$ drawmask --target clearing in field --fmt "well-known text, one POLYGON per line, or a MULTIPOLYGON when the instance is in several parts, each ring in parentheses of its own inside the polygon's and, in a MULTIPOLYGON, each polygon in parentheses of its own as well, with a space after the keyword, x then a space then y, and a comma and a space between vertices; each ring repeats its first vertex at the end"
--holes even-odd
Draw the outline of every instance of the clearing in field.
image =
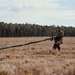
MULTIPOLYGON (((34 44, 20 47, 12 48, 1 50, 0 51, 0 75, 74 75, 75 73, 75 37, 64 37, 64 44, 61 45, 61 51, 56 50, 55 52, 52 48, 54 42, 52 41, 46 41, 34 44)), ((46 38, 49 38, 47 37, 23 37, 21 38, 0 38, 0 48, 8 46, 16 45, 30 42, 35 41, 42 40, 46 38)))

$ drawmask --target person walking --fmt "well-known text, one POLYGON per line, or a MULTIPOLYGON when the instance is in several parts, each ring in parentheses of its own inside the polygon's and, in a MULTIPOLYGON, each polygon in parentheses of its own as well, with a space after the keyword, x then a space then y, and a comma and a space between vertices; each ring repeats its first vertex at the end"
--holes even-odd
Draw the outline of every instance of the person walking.
POLYGON ((58 26, 57 25, 57 30, 56 34, 53 39, 54 39, 54 43, 53 48, 54 50, 57 49, 60 51, 60 44, 64 43, 63 42, 64 31, 63 33, 62 28, 63 27, 58 26))

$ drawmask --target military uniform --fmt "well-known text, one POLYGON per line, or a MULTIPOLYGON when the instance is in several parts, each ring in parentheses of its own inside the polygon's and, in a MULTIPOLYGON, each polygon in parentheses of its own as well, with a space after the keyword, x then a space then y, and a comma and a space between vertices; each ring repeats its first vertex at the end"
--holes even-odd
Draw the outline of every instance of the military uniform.
POLYGON ((55 44, 54 42, 53 49, 59 48, 57 49, 60 50, 60 46, 59 45, 63 43, 63 37, 64 33, 61 29, 60 31, 57 31, 55 38, 54 36, 54 40, 55 44))

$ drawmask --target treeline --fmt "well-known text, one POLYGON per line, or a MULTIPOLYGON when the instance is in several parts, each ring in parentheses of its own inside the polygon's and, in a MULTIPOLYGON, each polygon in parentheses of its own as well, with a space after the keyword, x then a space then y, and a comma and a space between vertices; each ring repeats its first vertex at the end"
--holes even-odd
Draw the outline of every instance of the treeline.
MULTIPOLYGON (((9 23, 0 22, 0 37, 19 37, 32 36, 51 36, 55 34, 56 30, 56 29, 55 25, 47 26, 48 25, 44 26, 35 24, 27 24, 29 23, 23 24, 19 24, 15 23, 15 24, 10 23, 8 24, 9 23)), ((75 36, 75 28, 73 27, 66 27, 62 26, 62 28, 64 32, 64 36, 75 36)))

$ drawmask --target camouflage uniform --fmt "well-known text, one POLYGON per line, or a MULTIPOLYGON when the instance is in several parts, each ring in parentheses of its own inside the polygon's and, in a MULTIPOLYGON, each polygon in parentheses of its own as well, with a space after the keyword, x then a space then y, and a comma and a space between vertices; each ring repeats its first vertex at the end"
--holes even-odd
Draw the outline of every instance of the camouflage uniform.
POLYGON ((60 50, 60 46, 59 45, 63 43, 62 40, 63 42, 63 38, 64 32, 62 31, 58 31, 55 37, 54 38, 55 44, 54 42, 53 49, 59 48, 57 49, 60 50))

